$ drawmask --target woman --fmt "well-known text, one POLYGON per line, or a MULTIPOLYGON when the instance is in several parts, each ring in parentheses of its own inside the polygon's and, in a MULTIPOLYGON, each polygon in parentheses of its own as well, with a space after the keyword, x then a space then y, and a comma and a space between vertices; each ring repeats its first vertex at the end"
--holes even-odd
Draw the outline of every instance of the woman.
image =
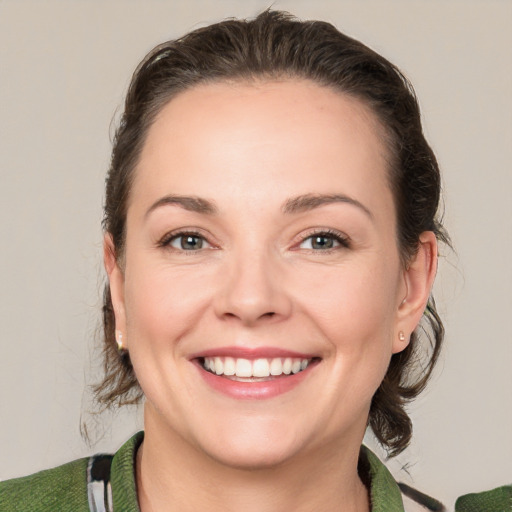
POLYGON ((145 432, 129 440, 114 457, 93 457, 0 486, 0 509, 17 510, 253 510, 403 510, 403 500, 427 510, 443 510, 439 503, 404 486, 400 489, 380 461, 361 444, 367 424, 392 456, 406 448, 413 430, 404 406, 424 388, 439 354, 444 330, 430 295, 437 265, 437 241, 447 238, 436 216, 440 192, 439 171, 433 154, 422 134, 418 107, 410 85, 395 67, 362 44, 343 35, 327 23, 297 21, 279 12, 265 12, 250 22, 232 20, 204 28, 154 49, 137 69, 128 93, 123 117, 116 136, 106 190, 104 258, 109 281, 104 304, 106 375, 96 394, 104 404, 126 404, 145 398, 145 432), (424 345, 431 346, 429 355, 420 355, 424 345))

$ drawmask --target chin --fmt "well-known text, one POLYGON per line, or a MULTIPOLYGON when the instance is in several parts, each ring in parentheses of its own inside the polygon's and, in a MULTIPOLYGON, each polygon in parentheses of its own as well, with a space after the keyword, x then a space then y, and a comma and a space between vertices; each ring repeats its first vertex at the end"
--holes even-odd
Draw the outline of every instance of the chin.
POLYGON ((297 421, 289 422, 279 418, 261 418, 248 417, 210 425, 209 432, 198 432, 195 441, 196 445, 211 458, 227 466, 242 469, 264 469, 278 466, 285 463, 307 449, 310 437, 297 430, 297 421))
POLYGON ((284 465, 296 455, 300 451, 290 446, 282 446, 282 443, 277 444, 273 442, 263 442, 255 443, 253 439, 251 442, 243 443, 235 443, 225 444, 222 446, 218 443, 214 446, 204 448, 209 457, 222 465, 233 468, 243 470, 262 470, 274 468, 284 465))

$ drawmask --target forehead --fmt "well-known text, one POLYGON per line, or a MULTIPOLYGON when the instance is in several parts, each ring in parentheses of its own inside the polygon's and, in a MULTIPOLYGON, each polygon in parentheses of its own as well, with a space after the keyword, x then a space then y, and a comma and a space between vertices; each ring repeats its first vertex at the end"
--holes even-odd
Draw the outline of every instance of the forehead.
POLYGON ((166 193, 201 195, 207 197, 217 194, 227 200, 241 195, 267 201, 284 189, 291 194, 330 193, 337 187, 346 188, 338 192, 357 192, 362 199, 383 188, 389 190, 387 182, 387 153, 381 126, 372 111, 360 100, 306 80, 285 80, 248 83, 217 83, 197 86, 177 95, 160 112, 149 130, 136 172, 133 194, 145 196, 147 200, 166 193))

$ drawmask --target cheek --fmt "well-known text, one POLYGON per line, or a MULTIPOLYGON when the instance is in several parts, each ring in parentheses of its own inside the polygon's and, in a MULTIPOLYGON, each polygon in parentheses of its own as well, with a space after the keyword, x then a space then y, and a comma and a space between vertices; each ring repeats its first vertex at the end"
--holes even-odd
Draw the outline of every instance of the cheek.
POLYGON ((211 300, 211 287, 204 283, 208 280, 201 272, 177 271, 162 265, 135 260, 131 266, 127 265, 126 272, 125 299, 128 330, 132 332, 140 343, 152 344, 156 348, 159 344, 174 345, 196 324, 211 300))
POLYGON ((314 281, 316 285, 313 289, 313 280, 303 283, 301 304, 304 311, 315 323, 316 328, 328 343, 330 352, 334 355, 333 360, 338 376, 350 376, 344 384, 349 388, 353 387, 358 397, 363 389, 371 396, 380 383, 387 369, 392 352, 392 346, 395 327, 397 296, 399 288, 400 275, 397 264, 395 273, 388 266, 375 264, 370 266, 339 268, 335 274, 331 269, 322 276, 322 272, 317 272, 314 281))
POLYGON ((133 258, 127 261, 125 276, 125 296, 128 348, 135 373, 147 399, 158 410, 165 411, 163 404, 171 404, 171 409, 179 410, 180 397, 193 398, 186 384, 188 375, 184 371, 183 365, 179 364, 187 350, 188 334, 194 330, 205 315, 205 311, 211 301, 210 294, 211 287, 201 285, 205 277, 199 272, 179 272, 164 265, 151 261, 133 258))
POLYGON ((302 304, 311 312, 311 316, 318 319, 331 333, 345 333, 353 331, 355 338, 361 338, 365 333, 389 331, 394 323, 399 280, 399 271, 394 271, 384 265, 349 265, 335 269, 321 269, 309 274, 309 278, 302 279, 300 294, 302 304))

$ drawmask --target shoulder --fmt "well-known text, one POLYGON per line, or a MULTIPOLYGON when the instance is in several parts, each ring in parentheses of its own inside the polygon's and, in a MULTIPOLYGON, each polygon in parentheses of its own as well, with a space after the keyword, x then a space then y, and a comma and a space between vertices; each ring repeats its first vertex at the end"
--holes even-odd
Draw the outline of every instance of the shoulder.
POLYGON ((83 458, 55 468, 39 472, 29 476, 0 482, 0 510, 31 512, 32 511, 42 512, 59 510, 64 511, 68 510, 77 512, 89 510, 87 495, 87 472, 88 458, 83 458))
POLYGON ((134 463, 136 452, 144 436, 143 432, 139 432, 126 442, 114 455, 98 454, 92 457, 80 459, 61 466, 24 477, 0 482, 0 512, 89 512, 90 507, 94 510, 119 510, 126 512, 138 512, 134 467, 134 463))
POLYGON ((503 512, 512 511, 512 485, 506 485, 489 491, 469 494, 462 496, 456 501, 455 510, 457 512, 479 512, 483 511, 490 512, 503 512))

